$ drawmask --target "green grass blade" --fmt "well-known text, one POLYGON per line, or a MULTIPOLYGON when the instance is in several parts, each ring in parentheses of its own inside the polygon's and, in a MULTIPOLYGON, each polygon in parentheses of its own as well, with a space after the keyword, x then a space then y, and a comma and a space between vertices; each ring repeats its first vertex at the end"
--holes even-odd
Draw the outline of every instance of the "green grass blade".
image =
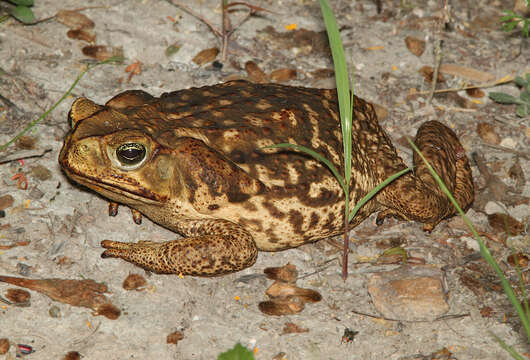
POLYGON ((320 0, 320 4, 328 36, 333 59, 337 89, 342 133, 343 137, 344 159, 344 166, 345 168, 344 177, 348 189, 351 177, 351 150, 352 146, 351 131, 352 122, 351 113, 350 92, 349 79, 344 52, 337 24, 331 8, 326 0, 320 0))
POLYGON ((409 167, 398 172, 392 175, 379 184, 375 187, 359 201, 356 205, 352 210, 347 221, 351 221, 357 213, 360 208, 383 188, 393 181, 397 178, 408 172, 413 169, 409 167))
POLYGON ((286 143, 281 143, 273 145, 264 147, 265 148, 292 148, 296 150, 307 154, 311 156, 317 160, 325 164, 332 172, 340 184, 340 185, 346 194, 346 190, 344 180, 334 165, 327 159, 320 154, 311 149, 304 146, 294 144, 286 143))
POLYGON ((507 344, 501 339, 494 334, 495 333, 490 332, 490 333, 504 350, 510 354, 514 359, 519 360, 525 360, 517 351, 507 344))
POLYGON ((518 299, 502 271, 479 235, 468 218, 463 211, 439 176, 434 170, 414 143, 413 141, 407 138, 408 141, 411 145, 415 152, 419 155, 442 190, 448 197, 457 210, 460 215, 473 234, 479 245, 481 254, 494 270, 501 282, 503 288, 510 301, 516 310, 517 313, 525 330, 528 339, 530 342, 530 320, 524 311, 518 299))
POLYGON ((99 62, 93 65, 89 66, 77 76, 77 77, 70 87, 56 103, 40 116, 35 120, 31 122, 28 126, 9 141, 0 147, 0 152, 5 150, 9 146, 29 131, 43 119, 47 117, 60 103, 66 99, 66 98, 73 90, 78 83, 87 72, 94 67, 99 65, 117 62, 122 61, 122 57, 113 57, 103 61, 99 62))

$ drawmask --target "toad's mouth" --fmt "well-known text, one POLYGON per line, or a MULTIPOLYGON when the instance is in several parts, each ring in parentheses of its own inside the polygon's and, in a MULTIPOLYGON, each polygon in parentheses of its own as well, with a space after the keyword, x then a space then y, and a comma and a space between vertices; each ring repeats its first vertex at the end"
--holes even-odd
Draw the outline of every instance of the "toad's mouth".
POLYGON ((69 178, 80 184, 85 186, 99 193, 105 197, 111 200, 129 205, 142 204, 147 204, 158 205, 164 201, 163 198, 147 189, 139 186, 133 190, 119 184, 106 181, 94 176, 89 176, 75 172, 70 169, 64 169, 69 178))

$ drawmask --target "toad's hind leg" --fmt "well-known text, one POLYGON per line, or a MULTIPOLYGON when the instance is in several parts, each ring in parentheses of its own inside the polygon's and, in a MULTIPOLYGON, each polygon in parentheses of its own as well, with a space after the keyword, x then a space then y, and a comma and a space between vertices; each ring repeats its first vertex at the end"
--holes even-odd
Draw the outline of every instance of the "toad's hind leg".
MULTIPOLYGON (((430 231, 443 219, 456 214, 456 210, 448 198, 439 187, 421 158, 414 152, 413 162, 414 166, 413 171, 401 177, 382 190, 376 200, 388 208, 378 214, 378 224, 385 216, 396 216, 404 219, 424 222, 424 230, 430 231)), ((428 161, 441 178, 460 206, 465 210, 471 205, 474 195, 474 190, 470 166, 464 150, 453 131, 438 121, 430 121, 423 124, 419 129, 414 142, 428 161)), ((387 157, 385 167, 386 177, 400 170, 403 166, 387 157)))
POLYGON ((204 220, 184 220, 176 227, 179 232, 188 237, 181 239, 160 243, 145 241, 134 243, 127 243, 105 240, 100 244, 107 250, 101 255, 105 258, 112 257, 120 258, 153 272, 167 274, 176 274, 202 276, 213 276, 238 271, 250 266, 257 260, 257 249, 252 236, 239 226, 229 221, 206 219, 204 220))

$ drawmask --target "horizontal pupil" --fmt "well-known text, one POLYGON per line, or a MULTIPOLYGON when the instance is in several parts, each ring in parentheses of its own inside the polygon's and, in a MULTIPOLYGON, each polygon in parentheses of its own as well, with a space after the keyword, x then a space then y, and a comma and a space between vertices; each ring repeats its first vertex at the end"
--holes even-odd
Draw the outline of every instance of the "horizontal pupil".
POLYGON ((126 158, 131 159, 133 159, 139 156, 141 151, 135 148, 130 148, 123 151, 121 155, 126 158))

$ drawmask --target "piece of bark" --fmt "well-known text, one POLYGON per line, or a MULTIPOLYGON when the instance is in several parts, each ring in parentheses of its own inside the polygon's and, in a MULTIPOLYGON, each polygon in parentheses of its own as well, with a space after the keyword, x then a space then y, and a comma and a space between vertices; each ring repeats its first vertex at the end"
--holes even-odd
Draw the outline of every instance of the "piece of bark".
POLYGON ((111 319, 117 318, 115 308, 112 312, 107 308, 111 303, 103 293, 107 292, 107 286, 90 279, 80 280, 58 279, 58 278, 35 280, 37 279, 30 279, 7 276, 0 276, 0 281, 37 291, 57 301, 75 306, 84 307, 92 309, 97 313, 105 316, 111 319))

